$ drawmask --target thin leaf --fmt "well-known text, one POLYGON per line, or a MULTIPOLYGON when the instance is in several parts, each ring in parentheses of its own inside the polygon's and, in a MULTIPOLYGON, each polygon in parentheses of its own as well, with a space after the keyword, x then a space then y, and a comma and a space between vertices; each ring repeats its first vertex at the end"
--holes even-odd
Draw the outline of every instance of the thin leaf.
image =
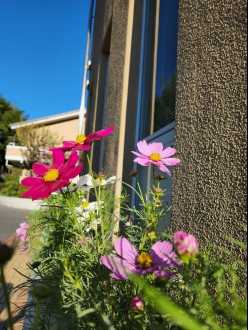
MULTIPOLYGON (((186 330, 206 330, 209 328, 201 324, 190 315, 184 311, 181 307, 178 306, 167 297, 158 290, 147 284, 144 280, 139 277, 132 277, 131 280, 143 291, 144 295, 154 306, 157 311, 164 315, 168 316, 173 322, 175 324, 181 327, 186 330)), ((217 326, 216 329, 220 330, 217 326)))

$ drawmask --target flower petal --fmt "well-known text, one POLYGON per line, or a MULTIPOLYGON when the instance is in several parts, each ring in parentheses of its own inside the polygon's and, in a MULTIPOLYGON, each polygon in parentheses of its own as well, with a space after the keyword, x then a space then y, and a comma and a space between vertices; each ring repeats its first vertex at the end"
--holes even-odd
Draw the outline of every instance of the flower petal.
POLYGON ((60 189, 70 184, 70 181, 69 180, 61 179, 55 182, 51 182, 49 188, 51 192, 55 192, 60 189))
POLYGON ((166 159, 162 159, 162 162, 167 166, 175 166, 179 165, 181 161, 179 160, 181 159, 173 158, 164 158, 166 159))
POLYGON ((121 258, 125 260, 129 263, 134 265, 137 257, 138 253, 136 249, 126 238, 122 237, 119 237, 114 243, 114 247, 117 253, 121 258))
POLYGON ((122 280, 126 280, 127 278, 122 277, 124 276, 120 276, 120 274, 111 273, 113 274, 110 275, 112 279, 116 280, 120 280, 118 281, 122 280))
POLYGON ((106 181, 105 185, 112 184, 114 184, 115 183, 117 179, 116 176, 112 176, 110 177, 106 180, 106 181))
POLYGON ((161 154, 163 150, 163 144, 159 142, 156 142, 148 144, 149 152, 150 152, 149 156, 152 153, 157 153, 161 154))
POLYGON ((28 223, 24 222, 20 224, 19 227, 26 230, 29 229, 30 225, 28 223))
POLYGON ((74 168, 71 168, 65 172, 61 175, 61 179, 66 180, 72 179, 73 178, 81 173, 83 169, 83 165, 80 165, 74 168))
POLYGON ((86 174, 86 175, 81 176, 78 183, 78 186, 83 186, 94 187, 94 183, 93 179, 94 180, 92 176, 90 174, 86 174))
POLYGON ((161 163, 157 165, 159 167, 160 171, 164 172, 165 173, 170 176, 172 175, 169 169, 164 165, 163 165, 162 161, 161 163))
POLYGON ((37 163, 39 162, 35 163, 32 166, 32 171, 38 176, 44 176, 47 171, 48 171, 49 167, 46 165, 42 163, 37 163))
POLYGON ((168 147, 166 148, 161 152, 162 158, 167 158, 172 156, 176 154, 176 149, 171 147, 168 147))
POLYGON ((111 127, 97 131, 94 133, 89 134, 87 137, 87 142, 100 141, 102 138, 112 134, 114 130, 112 127, 111 127))
POLYGON ((47 198, 51 193, 49 189, 49 186, 45 184, 41 184, 31 188, 27 191, 22 194, 23 197, 32 198, 32 200, 36 200, 43 199, 47 198))
POLYGON ((149 146, 145 140, 141 140, 143 141, 139 141, 137 144, 138 151, 142 154, 146 156, 149 156, 151 152, 150 151, 149 146))
POLYGON ((138 157, 134 159, 134 163, 135 162, 142 166, 149 166, 151 163, 152 162, 148 159, 138 157))
POLYGON ((64 163, 64 151, 60 148, 53 148, 52 151, 52 159, 53 159, 51 168, 55 168, 57 169, 63 165, 64 163))
POLYGON ((149 157, 138 152, 132 151, 131 152, 131 153, 132 153, 136 156, 140 158, 144 158, 146 159, 149 157))
POLYGON ((91 149, 91 145, 90 143, 86 144, 88 143, 84 144, 78 144, 72 149, 75 150, 87 152, 89 152, 91 149))
POLYGON ((119 257, 111 256, 102 256, 100 259, 101 264, 105 266, 107 268, 112 272, 112 277, 117 280, 124 280, 128 279, 128 274, 130 273, 126 267, 124 266, 124 262, 119 257))
POLYGON ((154 263, 159 265, 161 264, 165 264, 168 266, 174 266, 178 265, 176 254, 173 249, 173 247, 172 243, 165 241, 158 241, 152 246, 150 254, 151 254, 153 259, 154 263))
POLYGON ((25 177, 23 180, 22 178, 21 185, 28 187, 31 186, 35 186, 40 184, 44 181, 43 180, 42 178, 34 177, 25 177))
POLYGON ((71 149, 77 145, 78 144, 74 141, 63 141, 63 148, 67 149, 71 149))
POLYGON ((70 169, 74 167, 79 160, 79 157, 77 152, 75 151, 73 151, 70 156, 69 159, 64 163, 65 164, 61 167, 60 172, 63 176, 63 173, 68 171, 70 169))

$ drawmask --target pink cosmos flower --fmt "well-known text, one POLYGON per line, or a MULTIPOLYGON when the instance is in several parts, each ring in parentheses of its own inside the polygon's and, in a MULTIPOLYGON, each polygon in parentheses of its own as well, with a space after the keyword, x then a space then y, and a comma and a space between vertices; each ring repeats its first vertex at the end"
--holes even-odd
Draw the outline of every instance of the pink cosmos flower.
POLYGON ((59 149, 53 149, 52 152, 52 164, 49 166, 45 164, 41 163, 34 163, 32 169, 36 176, 24 178, 20 183, 29 189, 21 195, 24 197, 32 198, 33 200, 44 199, 48 198, 52 193, 70 184, 70 179, 71 179, 78 175, 83 169, 83 165, 79 164, 79 157, 77 152, 72 152, 68 160, 65 162, 64 152, 59 149))
POLYGON ((158 142, 150 143, 148 143, 144 140, 137 143, 138 152, 132 151, 132 153, 138 157, 134 159, 134 162, 138 163, 140 165, 144 166, 148 166, 152 165, 158 167, 161 171, 167 173, 171 177, 171 173, 168 167, 176 166, 180 164, 180 160, 176 158, 172 158, 176 153, 176 149, 171 147, 168 147, 164 148, 163 144, 158 142))
POLYGON ((177 251, 180 256, 193 257, 194 257, 198 254, 199 250, 199 243, 197 239, 192 235, 188 233, 181 231, 179 231, 174 234, 174 236, 173 240, 177 251))
POLYGON ((144 310, 144 301, 138 296, 134 296, 136 297, 133 297, 131 301, 130 306, 133 311, 135 311, 139 312, 144 310))
POLYGON ((151 249, 149 253, 143 252, 139 253, 133 245, 124 237, 120 237, 115 241, 114 246, 117 256, 112 255, 106 256, 101 257, 100 262, 113 273, 111 273, 111 278, 118 280, 126 280, 130 274, 136 274, 145 275, 149 273, 153 273, 157 276, 162 275, 162 270, 169 270, 170 268, 174 268, 178 266, 178 262, 176 254, 173 250, 173 245, 169 242, 164 241, 160 241, 154 244, 151 249))
POLYGON ((103 129, 90 134, 87 136, 81 134, 77 136, 75 141, 64 141, 63 144, 62 149, 66 151, 75 150, 81 151, 85 151, 87 152, 91 150, 92 143, 95 141, 99 141, 103 139, 105 137, 111 134, 112 134, 114 129, 110 127, 110 128, 103 129))
POLYGON ((19 225, 19 226, 16 230, 16 237, 22 242, 27 242, 28 240, 28 231, 29 227, 30 227, 28 223, 24 222, 19 225))

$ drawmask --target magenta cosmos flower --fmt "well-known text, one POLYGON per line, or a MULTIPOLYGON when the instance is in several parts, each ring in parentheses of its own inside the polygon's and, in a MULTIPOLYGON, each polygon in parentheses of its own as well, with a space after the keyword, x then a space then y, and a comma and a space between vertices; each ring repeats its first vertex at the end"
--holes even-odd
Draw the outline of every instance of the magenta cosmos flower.
POLYGON ((171 177, 171 173, 168 167, 171 167, 176 166, 180 164, 180 160, 176 158, 172 158, 176 153, 176 149, 171 147, 168 147, 164 148, 163 144, 158 142, 150 143, 148 143, 144 140, 137 143, 138 152, 132 151, 132 153, 138 157, 134 159, 134 162, 138 163, 140 165, 144 166, 148 166, 152 165, 158 167, 161 171, 167 173, 171 177))
POLYGON ((173 241, 176 248, 177 252, 180 256, 190 257, 194 257, 198 254, 199 250, 199 243, 197 239, 192 235, 188 233, 181 231, 179 231, 174 234, 174 236, 173 241))
POLYGON ((113 133, 113 128, 107 128, 95 132, 90 134, 86 136, 81 134, 77 136, 75 141, 64 141, 63 144, 62 149, 66 151, 75 150, 81 151, 85 151, 87 152, 91 150, 91 147, 93 142, 102 140, 105 137, 113 133))
POLYGON ((19 226, 16 230, 16 237, 22 242, 27 242, 28 240, 28 233, 29 227, 30 227, 28 223, 24 222, 19 225, 19 226))
POLYGON ((151 249, 149 253, 143 252, 139 253, 133 245, 124 237, 120 237, 115 241, 114 246, 117 255, 113 255, 105 256, 101 257, 100 262, 113 273, 111 273, 111 278, 118 280, 126 280, 130 274, 134 274, 145 275, 149 273, 153 273, 159 277, 167 277, 166 270, 177 267, 178 266, 178 262, 176 254, 173 250, 173 245, 169 242, 164 241, 160 241, 154 244, 151 249))
POLYGON ((20 183, 29 189, 21 195, 24 197, 32 198, 33 200, 44 199, 50 196, 52 192, 54 192, 70 184, 70 179, 71 179, 78 175, 82 171, 83 167, 79 162, 79 157, 77 152, 72 152, 68 160, 65 162, 64 152, 59 149, 53 149, 52 152, 52 164, 49 166, 45 164, 41 163, 37 163, 33 164, 32 170, 36 176, 24 178, 20 183))

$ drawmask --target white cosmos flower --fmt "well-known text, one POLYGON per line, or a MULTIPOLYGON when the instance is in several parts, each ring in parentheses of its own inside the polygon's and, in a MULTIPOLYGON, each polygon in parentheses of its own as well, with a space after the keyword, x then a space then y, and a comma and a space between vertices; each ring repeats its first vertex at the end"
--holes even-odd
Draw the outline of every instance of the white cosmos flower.
POLYGON ((79 178, 77 185, 85 190, 89 190, 96 187, 101 186, 105 186, 110 184, 114 184, 116 181, 116 176, 108 177, 110 178, 105 178, 104 176, 100 176, 94 179, 90 174, 87 174, 79 178))
POLYGON ((88 202, 86 199, 82 201, 80 206, 76 208, 76 209, 78 216, 79 221, 82 222, 89 221, 89 226, 86 231, 90 231, 92 229, 96 229, 97 227, 100 223, 101 222, 99 217, 98 216, 97 211, 104 206, 102 201, 98 202, 96 201, 92 202, 88 202))

